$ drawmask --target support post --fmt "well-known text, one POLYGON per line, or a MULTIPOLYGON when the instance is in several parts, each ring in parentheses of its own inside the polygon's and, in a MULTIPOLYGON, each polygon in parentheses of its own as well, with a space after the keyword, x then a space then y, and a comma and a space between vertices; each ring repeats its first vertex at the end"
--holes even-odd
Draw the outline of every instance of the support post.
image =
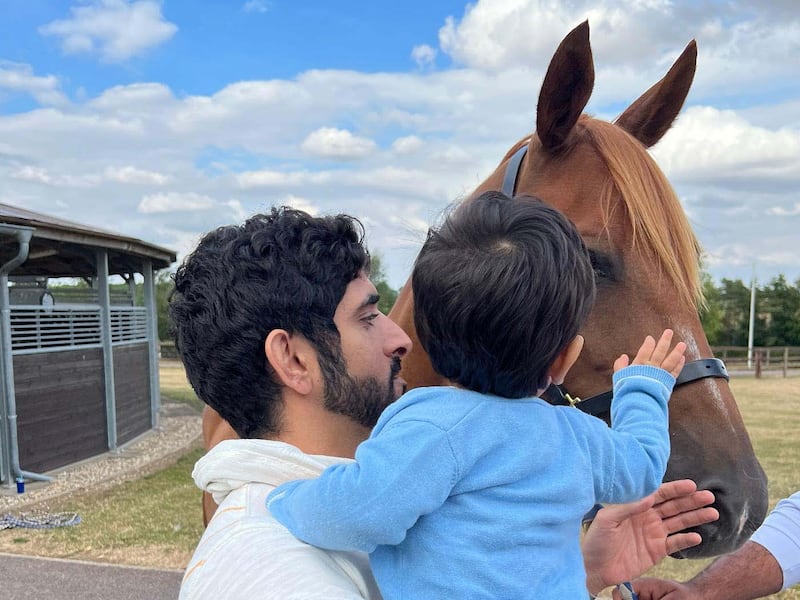
POLYGON ((97 250, 97 279, 98 297, 100 306, 101 326, 101 337, 103 352, 104 376, 106 408, 108 449, 113 452, 117 450, 117 433, 114 374, 113 361, 113 350, 111 334, 110 305, 110 296, 108 282, 109 275, 108 268, 108 255, 105 249, 97 250))
POLYGON ((161 405, 160 398, 158 348, 158 342, 157 311, 156 307, 154 273, 151 261, 145 261, 143 266, 144 288, 144 303, 147 309, 148 321, 148 346, 150 378, 151 426, 157 430, 160 426, 160 409, 161 405))
POLYGON ((754 332, 755 307, 756 293, 756 283, 755 264, 753 267, 753 274, 751 282, 750 315, 749 313, 748 345, 747 362, 748 369, 752 368, 753 354, 754 332))
POLYGON ((783 377, 786 378, 788 377, 789 349, 789 347, 784 347, 783 358, 783 377))
POLYGON ((4 274, 0 274, 0 322, 0 339, 2 339, 2 360, 0 360, 0 381, 2 385, 0 389, 0 481, 4 481, 7 487, 11 487, 13 478, 10 474, 11 470, 10 457, 11 453, 10 446, 10 432, 7 405, 7 381, 13 386, 13 375, 7 376, 5 370, 5 365, 13 361, 11 344, 6 345, 6 329, 10 330, 10 309, 8 305, 8 277, 4 274))

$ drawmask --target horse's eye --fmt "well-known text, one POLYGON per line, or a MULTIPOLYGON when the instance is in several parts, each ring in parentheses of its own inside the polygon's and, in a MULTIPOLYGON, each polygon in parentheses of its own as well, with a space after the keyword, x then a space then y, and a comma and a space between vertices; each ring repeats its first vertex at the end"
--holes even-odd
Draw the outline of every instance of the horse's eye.
POLYGON ((589 252, 591 264, 594 271, 597 283, 606 282, 614 282, 618 281, 618 269, 616 265, 616 261, 608 255, 595 250, 590 249, 589 252))

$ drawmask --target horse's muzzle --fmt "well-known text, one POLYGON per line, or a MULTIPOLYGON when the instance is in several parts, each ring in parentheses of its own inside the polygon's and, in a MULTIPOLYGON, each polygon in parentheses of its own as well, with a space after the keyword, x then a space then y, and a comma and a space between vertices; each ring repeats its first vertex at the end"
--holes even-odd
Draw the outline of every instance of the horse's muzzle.
MULTIPOLYGON (((767 513, 768 501, 766 475, 757 461, 747 469, 737 469, 737 474, 717 477, 696 481, 698 489, 711 490, 715 496, 714 508, 719 512, 719 520, 687 530, 699 533, 702 539, 701 544, 674 554, 674 558, 703 558, 731 552, 746 542, 763 521, 767 513)), ((667 479, 673 479, 668 469, 667 479)))

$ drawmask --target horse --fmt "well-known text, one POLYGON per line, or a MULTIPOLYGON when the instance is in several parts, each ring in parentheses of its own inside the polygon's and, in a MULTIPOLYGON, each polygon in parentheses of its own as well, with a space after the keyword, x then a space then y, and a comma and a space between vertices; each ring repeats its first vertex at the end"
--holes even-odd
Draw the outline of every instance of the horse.
MULTIPOLYGON (((611 373, 614 359, 624 352, 632 356, 647 333, 656 335, 669 326, 687 345, 687 366, 679 377, 669 405, 672 450, 665 480, 689 478, 714 493, 720 520, 696 529, 704 539, 700 546, 681 552, 681 557, 703 557, 729 552, 745 541, 765 517, 768 501, 766 476, 756 457, 720 361, 714 359, 697 313, 703 297, 699 280, 700 247, 671 184, 647 151, 668 131, 682 107, 694 77, 697 53, 696 43, 692 40, 664 77, 628 107, 612 124, 583 113, 595 83, 588 22, 583 22, 564 38, 550 61, 538 98, 535 131, 513 145, 492 174, 464 201, 469 202, 486 190, 503 190, 509 195, 534 196, 558 209, 576 225, 590 252, 598 289, 595 306, 582 332, 585 348, 563 385, 571 394, 590 399, 576 405, 584 409, 593 403, 607 417, 611 373)), ((401 375, 410 387, 447 384, 434 371, 416 335, 413 320, 413 292, 410 280, 402 289, 389 315, 409 334, 415 346, 404 358, 401 375)))

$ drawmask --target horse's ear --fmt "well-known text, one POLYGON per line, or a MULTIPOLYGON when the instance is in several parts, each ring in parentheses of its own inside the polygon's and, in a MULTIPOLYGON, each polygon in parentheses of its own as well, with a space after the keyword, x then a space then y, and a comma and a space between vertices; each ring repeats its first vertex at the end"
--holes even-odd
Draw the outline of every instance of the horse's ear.
POLYGON ((632 135, 646 146, 650 147, 657 143, 671 126, 680 111, 687 96, 695 74, 697 54, 696 42, 692 40, 664 77, 632 104, 616 119, 615 123, 632 135))
POLYGON ((584 21, 569 33, 560 44, 551 60, 540 91, 537 110, 537 125, 536 132, 545 150, 553 154, 560 150, 587 104, 593 88, 594 80, 594 71, 592 54, 589 39, 589 28, 588 21, 584 21))

